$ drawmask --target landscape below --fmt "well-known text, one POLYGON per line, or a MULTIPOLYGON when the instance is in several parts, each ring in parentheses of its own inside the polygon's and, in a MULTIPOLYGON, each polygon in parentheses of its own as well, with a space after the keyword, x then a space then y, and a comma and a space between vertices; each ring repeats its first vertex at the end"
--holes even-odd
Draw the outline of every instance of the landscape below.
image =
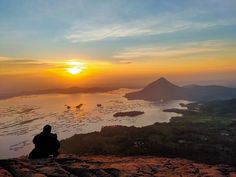
MULTIPOLYGON (((196 86, 196 85, 180 87, 173 84, 163 78, 160 78, 143 89, 137 92, 129 93, 124 96, 130 99, 139 99, 162 102, 167 102, 174 99, 182 99, 198 101, 186 104, 179 104, 186 109, 167 109, 162 111, 178 113, 183 115, 178 117, 172 117, 169 123, 156 123, 145 127, 109 126, 103 127, 100 132, 95 132, 84 134, 77 134, 67 139, 61 141, 61 155, 55 159, 49 159, 29 160, 25 157, 5 160, 0 160, 0 176, 36 176, 40 177, 47 176, 83 176, 87 177, 118 176, 132 176, 136 175, 143 176, 212 176, 216 177, 225 176, 235 177, 236 157, 236 89, 218 86, 196 86)), ((112 116, 122 119, 131 116, 137 116, 145 113, 138 110, 136 111, 118 112, 112 116)), ((78 93, 78 89, 75 89, 74 93, 78 93)))
POLYGON ((183 117, 173 117, 169 123, 158 123, 148 126, 139 128, 135 127, 117 126, 110 126, 102 128, 100 132, 94 132, 86 134, 77 134, 70 138, 61 141, 61 151, 64 153, 72 153, 80 155, 118 155, 125 156, 148 155, 153 155, 161 157, 174 157, 185 158, 196 161, 209 164, 227 164, 236 166, 236 99, 230 99, 232 100, 190 103, 186 105, 181 105, 187 107, 187 110, 174 109, 164 110, 182 113, 183 117))

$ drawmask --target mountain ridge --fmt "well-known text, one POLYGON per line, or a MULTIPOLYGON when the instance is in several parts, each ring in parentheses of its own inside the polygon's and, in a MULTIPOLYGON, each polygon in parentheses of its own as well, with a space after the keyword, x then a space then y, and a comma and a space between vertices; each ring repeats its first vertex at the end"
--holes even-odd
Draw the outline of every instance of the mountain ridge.
POLYGON ((157 80, 149 84, 141 90, 139 91, 128 93, 125 96, 126 98, 131 100, 134 99, 139 99, 152 101, 165 100, 179 100, 184 99, 182 100, 199 101, 206 101, 221 99, 227 99, 236 98, 236 88, 232 88, 223 86, 213 85, 207 85, 205 86, 192 84, 192 85, 179 86, 172 83, 165 78, 163 77, 162 77, 157 80))

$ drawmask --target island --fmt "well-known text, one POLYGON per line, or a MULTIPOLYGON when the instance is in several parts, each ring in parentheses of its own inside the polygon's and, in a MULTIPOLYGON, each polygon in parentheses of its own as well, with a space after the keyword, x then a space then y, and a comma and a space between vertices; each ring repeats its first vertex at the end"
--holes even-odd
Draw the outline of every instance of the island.
POLYGON ((133 117, 138 116, 144 114, 144 112, 142 111, 128 111, 126 112, 118 112, 113 115, 115 117, 125 117, 123 116, 133 117))

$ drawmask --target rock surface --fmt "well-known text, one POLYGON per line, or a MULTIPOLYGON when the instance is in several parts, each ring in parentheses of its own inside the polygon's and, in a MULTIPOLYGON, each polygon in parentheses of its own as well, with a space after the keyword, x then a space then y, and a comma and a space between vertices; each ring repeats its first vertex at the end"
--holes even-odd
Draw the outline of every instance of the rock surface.
POLYGON ((83 156, 79 157, 75 155, 66 155, 64 154, 55 159, 49 159, 29 160, 24 157, 16 159, 0 160, 0 177, 44 177, 48 176, 53 177, 77 177, 75 176, 84 177, 115 177, 119 176, 123 177, 144 176, 169 177, 167 176, 176 177, 202 177, 225 177, 223 176, 236 177, 235 169, 231 167, 224 165, 209 165, 197 163, 188 160, 180 159, 161 158, 152 156, 116 157, 118 156, 83 156))

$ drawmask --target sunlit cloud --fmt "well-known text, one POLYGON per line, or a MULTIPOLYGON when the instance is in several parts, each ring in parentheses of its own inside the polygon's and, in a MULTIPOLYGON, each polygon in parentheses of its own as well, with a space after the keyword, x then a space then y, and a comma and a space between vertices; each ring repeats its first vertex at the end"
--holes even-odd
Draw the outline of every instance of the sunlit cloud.
POLYGON ((160 46, 148 47, 134 48, 124 49, 126 50, 120 52, 113 56, 113 58, 122 59, 142 58, 147 57, 175 57, 193 54, 209 52, 215 52, 225 50, 225 48, 229 49, 230 48, 235 48, 235 44, 233 43, 228 43, 217 41, 204 41, 202 42, 188 43, 177 45, 179 46, 160 46))
POLYGON ((0 59, 1 64, 5 64, 3 63, 10 64, 33 64, 42 63, 40 61, 27 59, 16 59, 2 60, 0 59))
POLYGON ((46 70, 47 69, 52 67, 53 65, 50 63, 39 60, 25 59, 17 59, 13 58, 1 57, 0 60, 0 74, 6 74, 21 73, 25 73, 29 72, 33 73, 46 70))
POLYGON ((1 68, 10 67, 17 66, 15 67, 26 66, 44 66, 49 64, 38 60, 22 59, 6 59, 8 60, 4 59, 3 61, 0 57, 0 64, 1 68))
POLYGON ((122 64, 127 65, 128 64, 132 64, 133 62, 129 60, 125 60, 121 59, 122 60, 117 60, 113 63, 118 64, 122 64))

